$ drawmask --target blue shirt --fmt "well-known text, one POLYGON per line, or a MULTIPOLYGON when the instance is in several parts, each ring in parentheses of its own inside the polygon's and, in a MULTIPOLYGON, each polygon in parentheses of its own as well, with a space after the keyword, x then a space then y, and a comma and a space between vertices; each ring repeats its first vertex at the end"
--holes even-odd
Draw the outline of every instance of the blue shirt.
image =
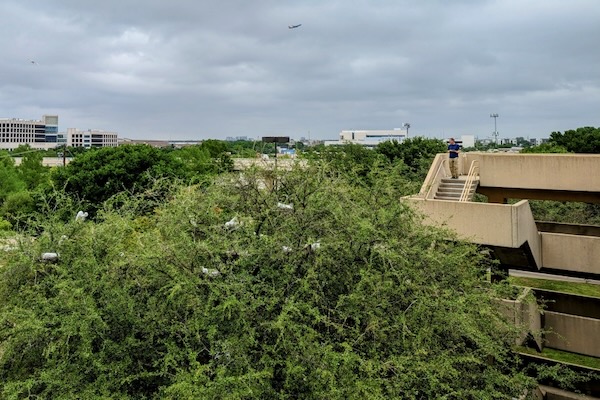
MULTIPOLYGON (((448 146, 448 150, 454 150, 459 151, 460 149, 460 145, 456 143, 452 144, 449 144, 448 146)), ((458 157, 458 153, 456 152, 450 152, 449 154, 449 158, 456 158, 458 157)))

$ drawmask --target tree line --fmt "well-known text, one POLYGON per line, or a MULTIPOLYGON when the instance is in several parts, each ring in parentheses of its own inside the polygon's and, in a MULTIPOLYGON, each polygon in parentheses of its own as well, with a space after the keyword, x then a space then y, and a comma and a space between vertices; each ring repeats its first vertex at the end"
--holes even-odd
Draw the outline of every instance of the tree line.
POLYGON ((383 143, 373 151, 354 145, 304 150, 307 165, 283 172, 252 169, 239 173, 231 172, 231 150, 219 141, 177 150, 132 145, 81 152, 67 167, 43 168, 37 152, 28 153, 18 168, 2 157, 2 215, 9 240, 0 258, 0 399, 33 398, 173 399, 186 398, 272 399, 421 398, 500 399, 528 394, 542 376, 568 384, 585 377, 557 368, 523 365, 512 349, 518 330, 498 312, 496 299, 507 293, 506 283, 490 283, 485 273, 493 263, 477 246, 457 240, 449 230, 421 226, 419 216, 399 199, 418 190, 435 154, 447 148, 439 140, 412 138, 402 143, 383 143), (79 210, 89 212, 86 220, 74 218, 79 210))

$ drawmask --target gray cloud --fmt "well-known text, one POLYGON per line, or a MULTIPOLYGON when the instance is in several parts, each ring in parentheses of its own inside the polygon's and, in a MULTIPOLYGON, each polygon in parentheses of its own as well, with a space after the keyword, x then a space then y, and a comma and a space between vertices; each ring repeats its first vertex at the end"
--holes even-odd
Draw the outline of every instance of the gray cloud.
POLYGON ((118 131, 120 136, 138 138, 201 138, 246 135, 252 137, 275 134, 335 138, 341 129, 387 129, 411 122, 411 133, 437 137, 466 134, 489 137, 494 128, 489 113, 499 113, 498 128, 502 137, 546 137, 553 131, 600 125, 600 53, 595 49, 600 32, 600 4, 593 0, 555 0, 373 1, 253 1, 179 0, 174 2, 127 0, 89 3, 72 0, 3 1, 0 5, 2 20, 0 43, 4 51, 0 63, 0 102, 3 117, 34 118, 57 112, 62 131, 69 127, 118 131), (303 26, 290 31, 286 26, 299 23, 303 26))

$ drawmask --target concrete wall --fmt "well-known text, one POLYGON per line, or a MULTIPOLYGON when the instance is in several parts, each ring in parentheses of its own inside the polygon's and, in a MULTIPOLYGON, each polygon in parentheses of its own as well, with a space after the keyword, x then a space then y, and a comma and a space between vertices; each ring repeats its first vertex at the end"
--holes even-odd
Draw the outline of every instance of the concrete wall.
POLYGON ((527 201, 523 200, 513 205, 435 200, 426 200, 416 197, 408 197, 407 200, 412 202, 424 215, 424 223, 433 226, 444 226, 454 230, 461 238, 480 244, 514 248, 518 248, 526 242, 528 243, 538 268, 542 267, 541 245, 540 238, 527 201))
POLYGON ((536 342, 540 351, 543 347, 541 334, 542 330, 542 323, 541 314, 537 302, 533 299, 526 298, 531 291, 531 288, 524 288, 523 291, 516 300, 500 299, 497 302, 499 311, 519 329, 519 335, 516 339, 516 345, 523 345, 530 334, 536 342))
POLYGON ((545 309, 549 311, 592 318, 600 319, 600 298, 573 294, 535 288, 536 289, 532 289, 536 298, 545 305, 545 309))
MULTIPOLYGON (((266 169, 273 169, 275 166, 275 160, 274 156, 268 159, 254 158, 234 158, 234 170, 243 170, 254 167, 266 169)), ((301 166, 306 166, 307 164, 305 160, 298 160, 287 158, 282 158, 277 160, 277 167, 286 170, 290 170, 294 165, 298 164, 301 166)))
MULTIPOLYGON (((42 161, 42 165, 51 167, 58 166, 62 166, 63 164, 63 158, 61 157, 43 157, 42 161)), ((20 165, 22 161, 22 157, 16 157, 14 158, 15 164, 16 166, 20 165)), ((65 161, 64 159, 65 164, 67 164, 74 158, 70 157, 66 157, 65 161)))
POLYGON ((546 310, 544 320, 544 327, 552 331, 546 334, 545 341, 545 346, 552 348, 596 357, 600 357, 600 320, 596 319, 559 313, 546 310))
POLYGON ((542 251, 545 268, 549 268, 597 274, 600 274, 600 237, 541 232, 542 244, 542 251))
POLYGON ((480 185, 484 186, 523 189, 535 189, 556 190, 600 192, 600 168, 600 155, 576 154, 506 154, 470 152, 464 154, 466 161, 465 165, 469 165, 472 160, 478 160, 480 172, 480 185))
POLYGON ((541 385, 540 384, 539 389, 540 390, 544 400, 600 400, 596 397, 592 397, 587 395, 579 394, 560 389, 554 388, 549 386, 541 385))

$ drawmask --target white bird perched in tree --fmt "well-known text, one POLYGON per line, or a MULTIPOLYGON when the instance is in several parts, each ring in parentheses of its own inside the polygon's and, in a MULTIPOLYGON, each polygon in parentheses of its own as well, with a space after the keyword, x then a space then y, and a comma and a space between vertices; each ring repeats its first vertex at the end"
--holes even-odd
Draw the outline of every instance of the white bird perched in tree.
POLYGON ((220 276, 221 272, 215 269, 210 269, 203 267, 202 268, 202 273, 211 277, 215 277, 220 276))
POLYGON ((286 204, 279 202, 278 201, 277 206, 280 209, 290 210, 293 210, 293 204, 286 204))
POLYGON ((49 262, 54 262, 58 261, 59 255, 58 253, 49 252, 47 253, 42 253, 41 258, 42 261, 49 262))
POLYGON ((231 220, 227 221, 224 226, 228 229, 233 229, 237 228, 240 224, 236 216, 234 216, 231 220))
POLYGON ((88 214, 87 212, 79 211, 76 216, 75 219, 75 221, 85 221, 86 217, 87 219, 88 214))

